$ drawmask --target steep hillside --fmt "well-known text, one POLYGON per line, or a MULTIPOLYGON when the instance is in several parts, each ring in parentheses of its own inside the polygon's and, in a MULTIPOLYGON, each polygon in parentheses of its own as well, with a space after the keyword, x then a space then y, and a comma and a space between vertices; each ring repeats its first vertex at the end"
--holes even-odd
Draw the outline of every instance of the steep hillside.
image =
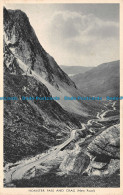
MULTIPOLYGON (((82 127, 77 119, 66 111, 62 109, 62 108, 56 101, 50 100, 44 101, 38 100, 40 101, 32 100, 23 100, 19 98, 17 100, 13 100, 4 101, 4 153, 5 161, 13 162, 23 158, 29 155, 33 155, 44 151, 52 146, 56 145, 64 140, 70 133, 70 129, 74 129, 82 127)), ((23 96, 30 97, 34 97, 38 96, 45 97, 52 97, 48 90, 41 82, 37 82, 34 78, 21 75, 14 75, 6 73, 4 77, 4 97, 19 97, 23 96), (24 89, 26 85, 26 92, 24 89)))
POLYGON ((61 69, 67 74, 68 74, 69 77, 73 76, 80 73, 84 73, 88 71, 94 67, 77 66, 72 66, 60 65, 61 69))
POLYGON ((73 113, 79 114, 84 116, 88 116, 88 114, 92 112, 97 104, 94 102, 83 102, 83 105, 81 102, 75 101, 64 101, 64 96, 68 96, 69 97, 73 96, 75 97, 84 95, 83 93, 79 91, 73 81, 69 78, 67 74, 63 72, 61 68, 59 67, 55 61, 43 48, 39 42, 33 29, 30 24, 29 20, 25 13, 19 10, 6 10, 4 7, 4 41, 5 43, 16 59, 19 66, 24 72, 31 70, 38 78, 38 80, 41 80, 49 90, 52 95, 54 96, 58 96, 60 97, 60 101, 58 102, 64 109, 73 113))
POLYGON ((42 82, 37 80, 31 75, 25 74, 18 64, 17 60, 10 50, 8 46, 4 43, 4 97, 17 97, 19 100, 12 100, 4 101, 4 156, 5 162, 14 162, 30 155, 34 155, 42 152, 47 149, 48 149, 52 146, 56 145, 64 140, 70 133, 71 129, 81 128, 81 123, 77 120, 77 116, 71 114, 64 110, 56 101, 52 100, 43 101, 39 100, 22 100, 21 97, 52 97, 52 96, 47 88, 42 82))
POLYGON ((3 64, 4 68, 4 97, 16 97, 16 100, 4 100, 4 181, 5 187, 79 187, 101 187, 119 186, 120 161, 119 157, 120 145, 120 131, 118 106, 116 102, 112 102, 92 101, 64 100, 64 96, 72 97, 85 96, 86 92, 90 96, 109 95, 119 93, 119 61, 101 65, 86 72, 73 77, 77 84, 77 86, 69 77, 58 65, 55 61, 43 48, 39 42, 26 14, 19 10, 8 10, 4 9, 4 38, 3 43, 4 60, 3 64), (54 100, 52 98, 57 96, 58 100, 54 100), (112 179, 113 175, 119 181, 112 179), (41 99, 36 99, 36 97, 44 98, 45 100, 41 99), (31 98, 31 99, 24 99, 24 97, 31 98), (105 176, 108 179, 105 181, 105 176), (51 99, 46 100, 47 97, 51 99))
POLYGON ((32 27, 31 26, 27 17, 22 11, 18 10, 13 11, 4 9, 4 97, 18 97, 18 100, 4 101, 4 151, 5 162, 13 162, 29 155, 40 153, 52 146, 56 145, 66 139, 72 129, 76 129, 81 128, 81 124, 89 115, 93 113, 96 115, 97 110, 93 108, 98 104, 95 102, 90 102, 68 101, 64 101, 64 96, 82 96, 82 92, 79 91, 73 81, 69 78, 67 74, 63 72, 52 57, 43 49, 38 40, 32 27), (20 96, 33 97, 60 97, 60 100, 56 101, 52 100, 53 101, 22 100, 20 96))
POLYGON ((99 96, 97 95, 104 96, 117 96, 119 95, 120 85, 120 76, 119 61, 115 61, 113 62, 105 63, 98 66, 90 70, 85 73, 76 75, 70 78, 76 83, 76 84, 78 88, 88 95, 92 95, 99 96))

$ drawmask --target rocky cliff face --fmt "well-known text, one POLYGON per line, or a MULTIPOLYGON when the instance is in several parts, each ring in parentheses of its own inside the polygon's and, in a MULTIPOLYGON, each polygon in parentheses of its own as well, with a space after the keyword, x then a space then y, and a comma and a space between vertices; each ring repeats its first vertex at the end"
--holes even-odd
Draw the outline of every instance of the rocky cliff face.
POLYGON ((88 116, 88 114, 93 112, 94 108, 98 109, 98 106, 96 102, 83 102, 82 104, 79 102, 74 100, 72 101, 64 101, 64 96, 68 96, 69 97, 73 96, 75 97, 80 96, 84 96, 77 88, 73 81, 69 78, 67 74, 63 72, 61 68, 57 65, 56 61, 46 52, 39 42, 33 29, 31 25, 30 24, 29 20, 25 13, 19 10, 8 10, 4 7, 4 42, 8 49, 12 54, 15 58, 18 64, 22 71, 25 71, 29 69, 33 71, 42 79, 42 81, 49 90, 52 95, 61 97, 59 102, 58 102, 64 109, 73 113, 79 114, 84 116, 88 116))
POLYGON ((110 158, 114 158, 114 159, 118 158, 119 160, 120 156, 120 151, 119 147, 120 143, 120 126, 118 125, 114 125, 116 126, 112 126, 103 132, 93 140, 93 141, 88 147, 88 149, 89 153, 95 156, 99 156, 101 155, 103 160, 103 157, 105 160, 108 155, 110 158))
POLYGON ((68 153, 60 165, 60 169, 62 174, 80 174, 88 176, 102 176, 111 175, 115 173, 119 173, 120 167, 120 131, 119 124, 112 126, 105 130, 94 139, 91 140, 89 144, 88 143, 86 149, 85 147, 87 140, 86 138, 85 141, 79 145, 79 143, 78 142, 78 147, 73 147, 75 148, 68 153))
POLYGON ((37 79, 31 74, 27 74, 27 70, 29 67, 30 71, 29 72, 33 71, 38 74, 53 86, 59 91, 59 83, 62 82, 75 88, 76 88, 73 82, 69 78, 58 66, 52 57, 47 54, 40 44, 32 28, 29 23, 27 16, 22 12, 18 10, 14 11, 4 9, 4 97, 18 97, 18 100, 12 101, 4 101, 4 141, 5 145, 4 150, 5 158, 5 162, 14 162, 20 159, 29 155, 33 155, 41 152, 47 149, 51 146, 55 145, 63 141, 65 137, 69 135, 70 129, 79 128, 81 127, 81 125, 75 116, 66 111, 59 105, 58 101, 30 101, 19 99, 23 96, 28 97, 52 97, 52 95, 46 86, 42 82, 37 79), (19 64, 20 60, 24 64, 24 68, 19 64))
POLYGON ((24 72, 23 71, 19 66, 15 57, 12 53, 9 48, 4 41, 4 46, 3 50, 4 54, 4 63, 3 61, 4 65, 4 72, 9 72, 7 73, 20 75, 24 72))
POLYGON ((99 135, 92 141, 87 148, 87 152, 91 158, 91 162, 86 172, 89 174, 87 175, 100 175, 98 176, 109 175, 118 172, 119 172, 120 168, 120 125, 118 124, 113 126, 112 126, 107 129, 99 135))
POLYGON ((67 75, 61 69, 57 64, 53 58, 45 51, 39 42, 36 36, 34 31, 29 22, 29 20, 25 13, 19 10, 14 10, 16 11, 10 10, 6 10, 4 7, 4 39, 9 48, 12 50, 16 57, 17 57, 23 61, 26 65, 31 67, 32 70, 34 70, 40 75, 48 81, 52 83, 54 85, 56 85, 56 78, 58 83, 63 82, 67 85, 72 85, 75 89, 76 87, 73 81, 71 81, 67 75))
MULTIPOLYGON (((30 155, 35 155, 44 151, 51 147, 64 142, 64 139, 69 136, 72 129, 77 129, 81 128, 81 124, 77 118, 79 113, 82 117, 80 118, 88 117, 89 114, 95 113, 95 109, 96 102, 92 102, 90 101, 81 103, 77 101, 49 101, 21 100, 21 96, 34 97, 38 96, 43 97, 59 96, 61 99, 65 96, 81 96, 83 95, 76 87, 74 83, 59 67, 53 58, 43 49, 38 40, 32 27, 31 26, 27 17, 22 11, 18 10, 13 11, 4 9, 4 96, 9 97, 14 96, 20 98, 16 101, 4 101, 4 156, 5 162, 14 162, 30 155)), ((82 132, 81 138, 85 139, 79 146, 79 134, 75 142, 72 150, 64 150, 59 152, 58 156, 54 156, 55 160, 51 159, 47 162, 50 170, 52 168, 51 163, 55 164, 57 160, 57 167, 59 171, 59 174, 75 174, 96 175, 101 176, 114 173, 119 171, 119 125, 115 125, 105 130, 94 139, 93 135, 89 142, 86 134, 89 132, 82 132)))

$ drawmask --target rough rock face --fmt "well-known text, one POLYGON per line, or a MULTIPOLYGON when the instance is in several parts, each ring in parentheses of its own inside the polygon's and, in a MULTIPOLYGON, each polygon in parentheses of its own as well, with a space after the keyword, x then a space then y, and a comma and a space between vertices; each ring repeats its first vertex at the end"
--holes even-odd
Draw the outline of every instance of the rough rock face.
POLYGON ((64 173, 69 174, 78 174, 83 173, 88 166, 90 162, 90 159, 88 155, 84 154, 85 153, 78 151, 80 152, 75 153, 75 151, 72 152, 64 158, 64 159, 60 166, 60 170, 64 173))
POLYGON ((4 41, 4 46, 3 50, 4 54, 4 71, 9 73, 12 74, 18 75, 23 73, 22 69, 20 68, 15 57, 12 53, 9 48, 4 41))
POLYGON ((43 80, 42 82, 46 85, 48 89, 53 96, 57 96, 61 97, 58 103, 66 110, 70 112, 85 116, 87 117, 90 112, 92 115, 92 111, 95 115, 95 112, 93 108, 99 109, 99 104, 98 104, 94 101, 92 102, 90 101, 86 103, 86 101, 81 104, 81 102, 77 101, 64 101, 64 96, 72 97, 83 96, 84 94, 78 90, 75 84, 68 76, 58 65, 54 59, 54 58, 49 55, 44 49, 39 42, 37 37, 31 25, 30 24, 29 20, 25 13, 20 10, 8 10, 4 7, 4 42, 7 46, 9 51, 14 55, 16 63, 17 61, 19 65, 22 69, 24 68, 32 70, 43 80), (26 66, 25 67, 21 67, 22 63, 26 66))
POLYGON ((91 159, 90 163, 88 167, 85 172, 86 173, 89 175, 97 175, 101 176, 106 175, 110 175, 118 171, 119 171, 120 167, 120 129, 120 125, 118 124, 113 126, 112 126, 103 132, 94 139, 89 145, 87 149, 87 153, 88 153, 91 159))
POLYGON ((62 70, 57 64, 53 58, 45 51, 39 42, 33 29, 31 25, 30 24, 29 20, 25 13, 20 10, 14 10, 16 11, 4 9, 4 39, 9 48, 11 49, 16 56, 17 57, 23 61, 26 65, 31 67, 31 69, 36 71, 38 74, 42 76, 47 80, 54 85, 56 85, 56 81, 60 83, 60 81, 63 82, 69 86, 70 85, 76 88, 75 84, 74 83, 62 70))
POLYGON ((120 166, 120 159, 119 161, 120 155, 120 150, 119 146, 120 140, 120 128, 119 124, 112 126, 104 131, 100 134, 90 143, 85 151, 82 151, 82 146, 78 148, 73 150, 65 157, 63 161, 60 165, 61 172, 65 174, 75 174, 79 173, 80 174, 94 176, 94 175, 101 176, 110 175, 119 172, 120 166))
POLYGON ((119 173, 120 167, 120 160, 116 159, 111 159, 109 163, 104 163, 98 162, 94 161, 96 162, 91 161, 88 167, 85 171, 84 173, 88 174, 86 175, 94 176, 94 175, 98 176, 102 176, 111 175, 115 173, 119 173))
MULTIPOLYGON (((31 74, 27 75, 27 71, 28 67, 34 71, 47 81, 57 89, 59 89, 58 84, 62 83, 75 89, 77 88, 74 83, 59 67, 53 58, 43 49, 38 40, 33 29, 30 24, 28 18, 25 13, 19 10, 12 11, 4 9, 4 49, 3 47, 4 55, 4 97, 19 97, 23 96, 30 97, 52 97, 52 95, 46 86, 40 81, 32 76, 31 74), (27 68, 26 70, 21 67, 18 60, 22 60, 27 68)), ((70 128, 81 128, 79 121, 71 114, 63 109, 58 103, 58 101, 28 101, 19 99, 16 101, 4 101, 4 141, 5 145, 4 150, 4 156, 5 162, 14 162, 26 156, 30 155, 34 155, 43 151, 56 144, 60 143, 64 137, 69 135, 70 128), (58 139, 59 137, 60 141, 58 139)))
POLYGON ((112 126, 103 132, 93 140, 91 144, 89 145, 87 149, 90 154, 94 156, 100 157, 101 158, 102 156, 102 159, 106 158, 107 156, 111 158, 118 159, 120 158, 120 147, 119 149, 120 141, 120 125, 118 124, 119 125, 112 126))

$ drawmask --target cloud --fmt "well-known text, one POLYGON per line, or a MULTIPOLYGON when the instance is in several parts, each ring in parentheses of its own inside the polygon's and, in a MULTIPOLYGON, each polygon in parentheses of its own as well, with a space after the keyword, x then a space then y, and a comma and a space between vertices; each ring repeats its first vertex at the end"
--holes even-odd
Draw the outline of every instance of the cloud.
POLYGON ((63 11, 57 11, 49 18, 45 18, 44 27, 44 34, 48 51, 52 55, 53 55, 56 60, 59 64, 74 65, 94 65, 108 61, 111 61, 119 58, 119 26, 117 22, 109 21, 104 21, 98 18, 93 14, 85 15, 79 12, 63 11))
POLYGON ((104 38, 104 39, 108 37, 112 37, 116 38, 115 37, 117 38, 119 33, 119 25, 117 23, 113 22, 106 22, 99 20, 98 22, 94 22, 96 23, 91 26, 90 27, 86 33, 87 33, 87 35, 91 36, 95 36, 100 38, 104 38))
POLYGON ((34 29, 39 40, 41 44, 48 53, 54 57, 58 64, 73 65, 93 66, 104 62, 111 61, 119 59, 119 8, 119 4, 86 4, 82 3, 78 4, 73 4, 38 4, 34 6, 25 4, 7 4, 6 7, 12 9, 21 9, 26 13, 29 18, 30 22, 34 29))
POLYGON ((99 37, 102 36, 105 38, 105 37, 118 35, 118 25, 116 22, 108 21, 104 21, 96 17, 92 14, 88 15, 83 15, 80 13, 72 12, 68 11, 62 12, 59 11, 59 12, 54 13, 49 22, 49 26, 53 32, 60 36, 61 37, 65 38, 69 38, 78 36, 83 35, 91 35, 99 37))

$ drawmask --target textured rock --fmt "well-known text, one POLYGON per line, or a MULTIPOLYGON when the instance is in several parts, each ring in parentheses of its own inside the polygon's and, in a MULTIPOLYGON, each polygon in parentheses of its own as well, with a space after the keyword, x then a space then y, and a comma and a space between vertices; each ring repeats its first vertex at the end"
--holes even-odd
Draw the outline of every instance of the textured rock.
POLYGON ((106 163, 105 163, 93 161, 91 164, 91 168, 92 167, 96 169, 102 169, 108 164, 106 163))
POLYGON ((25 13, 20 10, 8 10, 4 7, 4 41, 17 57, 23 61, 27 66, 27 67, 30 66, 32 70, 36 71, 39 75, 43 76, 46 80, 57 87, 56 85, 56 81, 60 83, 64 82, 67 86, 73 86, 73 88, 77 88, 76 87, 73 81, 69 78, 67 74, 63 72, 61 68, 59 67, 55 61, 43 48, 39 42, 34 31, 34 30, 30 24, 29 20, 25 13))
POLYGON ((106 159, 108 157, 112 158, 116 158, 119 159, 120 157, 120 150, 119 146, 120 140, 120 128, 119 124, 117 125, 111 126, 111 127, 104 131, 93 140, 91 144, 90 143, 87 149, 90 154, 94 156, 100 157, 102 159, 106 159))
POLYGON ((98 176, 102 176, 111 175, 115 173, 119 172, 120 168, 120 160, 116 159, 111 159, 109 163, 110 164, 104 164, 103 162, 103 164, 100 162, 96 163, 98 162, 93 162, 93 163, 91 162, 87 169, 86 169, 84 173, 85 173, 90 176, 96 175, 98 176))
POLYGON ((67 155, 61 164, 60 167, 61 171, 65 173, 70 174, 70 173, 73 174, 81 173, 88 167, 90 160, 89 156, 88 156, 82 152, 80 152, 77 154, 74 153, 76 152, 71 152, 68 156, 67 155))
POLYGON ((15 74, 19 75, 23 73, 23 72, 20 68, 16 60, 16 59, 12 53, 9 48, 4 41, 4 49, 3 47, 4 55, 4 71, 9 73, 13 74, 17 75, 15 74))
POLYGON ((89 165, 85 172, 86 174, 91 175, 97 175, 99 176, 110 175, 119 171, 120 167, 120 159, 119 161, 120 155, 120 128, 119 124, 118 124, 109 128, 104 131, 93 140, 89 145, 87 149, 88 152, 91 158, 90 164, 89 165))
POLYGON ((110 164, 109 162, 108 166, 107 170, 108 168, 108 174, 112 174, 120 170, 120 160, 116 159, 111 159, 110 164))
POLYGON ((58 101, 32 101, 28 101, 20 99, 21 96, 28 97, 51 97, 60 96, 57 89, 59 89, 58 83, 65 85, 66 89, 71 88, 73 92, 76 87, 74 83, 60 68, 55 61, 42 47, 37 38, 33 29, 30 24, 29 20, 25 13, 20 10, 10 10, 4 9, 4 37, 3 35, 4 41, 4 97, 18 97, 18 101, 4 101, 4 144, 5 142, 4 151, 4 157, 5 161, 14 162, 26 156, 30 155, 34 155, 43 151, 47 149, 51 146, 59 144, 66 135, 67 137, 71 129, 78 128, 82 127, 77 118, 70 113, 62 108, 58 101), (27 75, 27 71, 30 67, 30 72, 35 71, 33 72, 37 73, 42 80, 36 78, 31 74, 27 75), (54 95, 43 82, 52 84, 51 85, 56 94, 54 95), (57 139, 60 132, 60 141, 57 139), (20 60, 22 63, 20 66, 20 60))
POLYGON ((33 28, 30 24, 29 20, 26 14, 20 10, 8 10, 4 7, 4 42, 15 57, 16 58, 18 63, 23 70, 23 71, 27 71, 27 69, 29 69, 35 72, 42 80, 41 82, 43 82, 54 97, 56 96, 61 97, 59 101, 58 102, 64 109, 70 112, 85 116, 88 116, 88 114, 93 112, 95 114, 93 107, 94 108, 99 109, 99 104, 98 104, 94 101, 85 102, 84 101, 82 105, 79 101, 64 101, 64 96, 71 96, 75 97, 85 95, 80 91, 77 88, 75 84, 61 68, 59 67, 54 58, 49 55, 44 49, 40 43, 35 33, 33 28))

